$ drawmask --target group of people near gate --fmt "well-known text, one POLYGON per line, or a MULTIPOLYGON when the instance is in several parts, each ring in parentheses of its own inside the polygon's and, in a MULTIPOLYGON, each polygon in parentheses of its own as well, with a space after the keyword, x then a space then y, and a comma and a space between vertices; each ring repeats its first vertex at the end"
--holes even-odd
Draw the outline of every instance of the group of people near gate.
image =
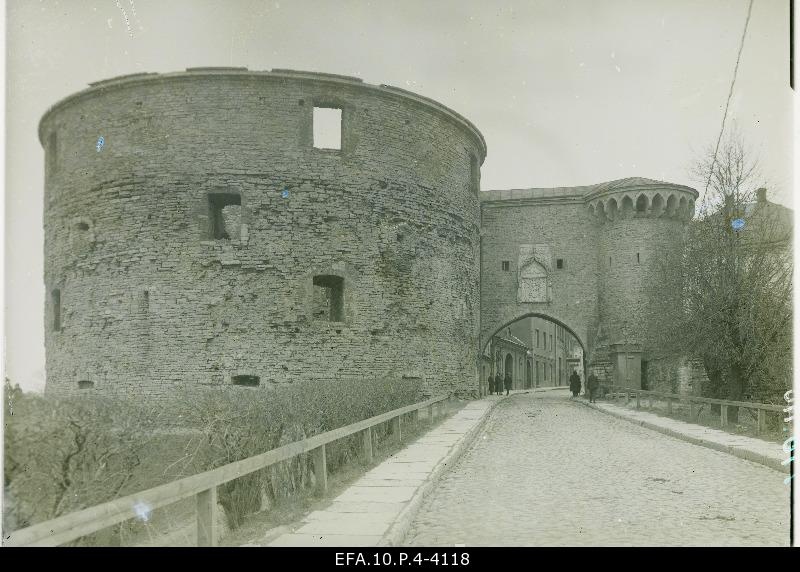
POLYGON ((489 375, 488 380, 488 389, 489 395, 495 394, 501 395, 505 387, 506 395, 508 395, 512 386, 512 378, 510 372, 506 372, 504 379, 499 372, 495 376, 489 375))
MULTIPOLYGON (((587 382, 587 392, 591 403, 595 402, 595 398, 599 385, 599 381, 593 372, 589 376, 587 382)), ((570 383, 569 387, 574 399, 578 396, 581 390, 581 380, 576 370, 570 375, 570 383)))
MULTIPOLYGON (((488 391, 489 395, 497 394, 501 395, 504 388, 508 396, 512 385, 512 378, 510 372, 507 372, 503 378, 499 372, 493 376, 490 374, 488 378, 488 391)), ((587 391, 590 402, 594 403, 599 383, 598 379, 593 372, 589 376, 587 382, 587 391)), ((578 396, 581 390, 581 378, 574 369, 569 379, 570 383, 569 387, 574 398, 578 396)))

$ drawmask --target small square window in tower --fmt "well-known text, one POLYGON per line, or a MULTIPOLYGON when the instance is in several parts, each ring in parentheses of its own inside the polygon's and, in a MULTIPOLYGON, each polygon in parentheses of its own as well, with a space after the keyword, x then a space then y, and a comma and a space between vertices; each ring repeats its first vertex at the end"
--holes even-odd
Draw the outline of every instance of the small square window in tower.
POLYGON ((562 259, 557 259, 556 262, 556 268, 559 269, 563 269, 564 267, 564 260, 562 259))
POLYGON ((509 271, 510 269, 510 262, 508 261, 502 261, 502 270, 505 271, 509 271))
POLYGON ((315 319, 324 320, 332 322, 342 322, 344 318, 344 278, 332 275, 318 275, 313 278, 313 284, 314 288, 313 297, 313 307, 312 314, 315 319))
POLYGON ((340 150, 342 138, 342 109, 330 107, 313 107, 313 144, 314 148, 340 150))
POLYGON ((211 238, 216 239, 235 239, 239 238, 241 230, 241 196, 237 193, 210 193, 208 196, 209 216, 209 233, 211 238))

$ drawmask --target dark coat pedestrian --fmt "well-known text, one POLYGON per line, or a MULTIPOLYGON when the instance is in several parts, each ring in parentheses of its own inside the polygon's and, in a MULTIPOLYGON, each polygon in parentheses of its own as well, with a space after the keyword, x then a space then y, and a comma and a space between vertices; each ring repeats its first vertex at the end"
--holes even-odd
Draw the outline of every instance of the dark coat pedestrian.
POLYGON ((487 382, 487 391, 490 396, 493 392, 494 382, 494 378, 495 377, 490 374, 489 374, 487 382))
POLYGON ((580 377, 576 371, 573 371, 570 377, 570 390, 574 396, 572 397, 577 397, 580 392, 581 388, 581 382, 580 377))
POLYGON ((587 388, 589 392, 590 402, 595 402, 595 398, 597 391, 599 387, 599 381, 593 372, 588 378, 587 383, 587 388))
POLYGON ((502 388, 503 380, 499 372, 498 372, 495 377, 494 391, 498 394, 502 393, 502 388))
POLYGON ((506 372, 505 378, 504 380, 504 384, 506 391, 506 395, 509 395, 509 392, 512 386, 512 378, 510 372, 506 372))

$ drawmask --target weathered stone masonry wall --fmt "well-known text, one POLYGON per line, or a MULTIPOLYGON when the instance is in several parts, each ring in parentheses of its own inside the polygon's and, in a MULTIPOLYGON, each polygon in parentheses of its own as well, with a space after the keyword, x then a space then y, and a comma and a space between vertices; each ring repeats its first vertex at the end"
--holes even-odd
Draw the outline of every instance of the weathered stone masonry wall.
POLYGON ((555 197, 546 191, 532 191, 529 197, 515 199, 509 194, 515 191, 492 191, 482 196, 482 270, 481 281, 482 303, 482 339, 484 343, 499 328, 510 321, 530 313, 534 313, 561 321, 579 337, 582 343, 587 344, 596 322, 597 267, 595 223, 588 213, 581 197, 569 196, 555 197), (551 299, 546 303, 517 303, 519 248, 525 244, 544 244, 550 247, 551 254, 549 278, 551 299), (502 271, 502 261, 510 261, 509 271, 502 271), (556 269, 556 259, 563 260, 563 269, 556 269))
POLYGON ((479 205, 470 172, 471 155, 482 164, 486 148, 476 129, 447 109, 396 89, 368 87, 354 80, 309 74, 212 71, 124 78, 100 84, 58 104, 41 120, 40 137, 46 150, 45 233, 47 391, 74 391, 81 380, 93 381, 97 390, 158 397, 179 384, 230 384, 232 375, 259 375, 262 385, 337 376, 409 375, 423 378, 431 391, 468 391, 477 387, 475 353, 478 343, 479 205), (208 193, 237 193, 241 201, 241 230, 229 240, 215 240, 209 236, 208 193), (324 322, 312 316, 314 275, 335 275, 344 279, 344 321, 324 322), (315 105, 342 107, 342 151, 314 149, 312 145, 312 110, 315 105), (53 289, 61 292, 61 331, 53 331, 53 289), (95 146, 100 135, 106 140, 99 153, 95 146))

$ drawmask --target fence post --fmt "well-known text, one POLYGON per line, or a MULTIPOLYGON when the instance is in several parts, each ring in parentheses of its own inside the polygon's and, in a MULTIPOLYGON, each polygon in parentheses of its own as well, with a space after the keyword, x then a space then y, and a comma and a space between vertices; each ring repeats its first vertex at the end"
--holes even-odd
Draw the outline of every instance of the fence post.
POLYGON ((217 501, 217 489, 216 486, 196 494, 197 547, 216 547, 216 523, 217 501))
POLYGON ((667 411, 669 415, 672 415, 672 398, 667 397, 667 411))
POLYGON ((630 394, 626 389, 625 394, 625 401, 626 407, 629 403, 630 401, 630 394))
POLYGON ((766 419, 765 410, 761 409, 757 409, 757 426, 756 431, 758 435, 764 432, 766 428, 766 419))
POLYGON ((312 455, 315 478, 316 478, 316 491, 321 494, 325 492, 327 487, 326 448, 324 444, 312 451, 312 455))
POLYGON ((694 421, 694 411, 695 407, 694 406, 694 402, 690 400, 689 403, 689 413, 690 421, 694 421))
POLYGON ((721 425, 723 428, 727 426, 727 420, 728 406, 723 404, 720 409, 721 415, 721 425))
POLYGON ((373 428, 369 427, 363 431, 363 457, 366 462, 372 462, 373 458, 372 433, 372 429, 373 428))
POLYGON ((429 421, 431 421, 433 418, 434 413, 433 406, 434 405, 429 405, 427 408, 427 416, 429 421))
POLYGON ((402 442, 401 425, 401 416, 397 415, 392 421, 393 425, 393 431, 396 435, 398 442, 402 442))
POLYGON ((638 392, 636 392, 636 408, 639 409, 640 407, 640 393, 638 392))

